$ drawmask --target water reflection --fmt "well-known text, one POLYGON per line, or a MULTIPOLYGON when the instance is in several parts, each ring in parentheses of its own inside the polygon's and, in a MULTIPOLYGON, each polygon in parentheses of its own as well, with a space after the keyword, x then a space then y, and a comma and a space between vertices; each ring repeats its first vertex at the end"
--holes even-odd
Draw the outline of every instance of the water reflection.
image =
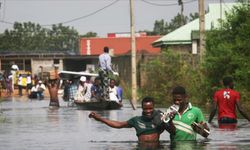
MULTIPOLYGON (((169 139, 169 135, 166 131, 161 135, 161 139, 160 143, 137 143, 136 131, 132 128, 124 129, 114 129, 94 120, 88 118, 89 111, 79 110, 74 107, 67 107, 67 103, 60 101, 60 109, 50 109, 48 100, 39 101, 22 98, 13 98, 0 102, 0 112, 2 112, 0 116, 0 148, 10 150, 42 150, 46 149, 61 150, 79 150, 86 149, 101 150, 105 149, 109 150, 148 149, 207 149, 233 149, 249 149, 250 143, 250 128, 249 123, 245 120, 239 120, 238 128, 234 130, 227 130, 219 129, 218 125, 210 126, 211 132, 209 139, 205 140, 202 137, 198 136, 198 142, 192 142, 170 143, 169 139)), ((129 104, 125 103, 123 108, 120 110, 102 111, 96 112, 103 116, 110 119, 123 121, 137 115, 141 115, 141 109, 139 108, 135 111, 132 110, 129 104)))

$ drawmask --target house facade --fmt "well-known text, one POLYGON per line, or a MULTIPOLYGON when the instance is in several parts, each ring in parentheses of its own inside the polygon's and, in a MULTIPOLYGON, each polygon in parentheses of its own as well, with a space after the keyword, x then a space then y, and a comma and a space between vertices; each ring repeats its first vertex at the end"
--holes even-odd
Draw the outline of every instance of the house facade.
MULTIPOLYGON (((199 55, 200 51, 199 44, 199 18, 189 22, 189 23, 162 37, 153 42, 152 45, 155 47, 159 47, 162 49, 166 49, 164 48, 170 49, 177 52, 183 53, 187 53, 195 55, 199 55)), ((220 26, 220 20, 224 20, 226 12, 230 12, 234 5, 238 5, 235 3, 224 3, 221 5, 218 3, 214 4, 209 4, 208 8, 208 12, 205 16, 205 30, 207 31, 221 27, 220 26)))

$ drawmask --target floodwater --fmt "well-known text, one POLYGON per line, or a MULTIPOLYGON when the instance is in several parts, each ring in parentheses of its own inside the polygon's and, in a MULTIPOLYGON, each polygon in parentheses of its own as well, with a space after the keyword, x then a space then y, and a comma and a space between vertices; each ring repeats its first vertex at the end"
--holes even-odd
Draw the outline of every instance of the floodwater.
MULTIPOLYGON (((137 142, 134 128, 122 129, 113 129, 92 119, 87 118, 90 111, 83 110, 79 110, 75 107, 68 107, 66 102, 61 100, 60 103, 61 107, 58 109, 50 109, 48 100, 39 101, 37 100, 31 100, 24 98, 11 98, 11 99, 1 101, 0 106, 1 115, 0 116, 0 150, 42 150, 46 149, 51 150, 110 150, 118 150, 139 149, 142 147, 137 142)), ((169 134, 165 131, 161 136, 161 140, 159 149, 188 149, 186 150, 201 149, 207 150, 214 149, 228 149, 232 150, 243 149, 250 149, 250 127, 245 119, 239 119, 239 128, 231 131, 227 130, 223 130, 210 126, 211 132, 209 139, 205 140, 200 136, 198 136, 198 142, 192 143, 187 142, 177 143, 174 146, 169 144, 169 134)), ((102 111, 98 111, 98 113, 107 118, 122 121, 141 114, 141 109, 133 110, 132 109, 128 102, 125 101, 124 107, 120 110, 102 111)))

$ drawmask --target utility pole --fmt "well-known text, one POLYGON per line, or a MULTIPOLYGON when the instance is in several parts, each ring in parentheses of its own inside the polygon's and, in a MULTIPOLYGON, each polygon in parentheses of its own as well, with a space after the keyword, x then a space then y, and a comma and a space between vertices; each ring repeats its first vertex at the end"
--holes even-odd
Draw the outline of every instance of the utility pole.
POLYGON ((137 79, 136 62, 136 44, 135 37, 134 20, 134 0, 130 0, 130 23, 131 39, 131 66, 132 80, 132 84, 131 82, 132 88, 132 97, 131 104, 134 110, 136 109, 137 97, 137 79))
POLYGON ((222 0, 220 0, 220 20, 222 20, 222 0))
POLYGON ((185 20, 183 12, 184 10, 184 5, 182 0, 178 0, 178 5, 181 5, 181 25, 182 27, 185 23, 184 18, 185 20))
POLYGON ((200 42, 199 44, 200 48, 200 63, 202 63, 204 59, 205 51, 205 15, 204 4, 204 0, 200 0, 198 1, 199 5, 199 30, 200 40, 199 38, 200 42))

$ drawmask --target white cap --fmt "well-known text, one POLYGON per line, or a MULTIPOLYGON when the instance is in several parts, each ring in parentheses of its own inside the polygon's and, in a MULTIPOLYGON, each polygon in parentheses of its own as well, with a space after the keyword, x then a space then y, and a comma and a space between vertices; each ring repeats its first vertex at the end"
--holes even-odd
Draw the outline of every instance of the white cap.
POLYGON ((39 79, 38 83, 42 83, 41 79, 40 81, 39 79))
POLYGON ((85 82, 86 81, 86 77, 85 76, 81 76, 80 81, 85 82))

